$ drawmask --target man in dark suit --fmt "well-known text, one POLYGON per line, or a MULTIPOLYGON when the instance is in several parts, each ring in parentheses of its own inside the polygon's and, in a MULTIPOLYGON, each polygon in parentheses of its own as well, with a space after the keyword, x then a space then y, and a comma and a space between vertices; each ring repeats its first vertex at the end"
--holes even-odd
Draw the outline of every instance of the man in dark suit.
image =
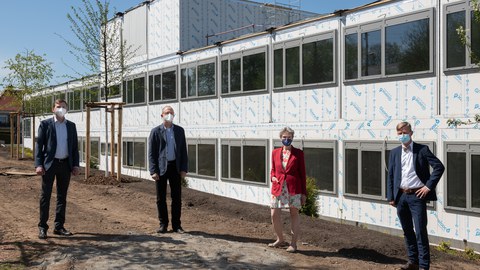
POLYGON ((430 265, 430 254, 427 227, 427 201, 437 201, 435 189, 445 169, 442 163, 430 150, 426 145, 414 143, 411 138, 413 133, 411 126, 408 122, 400 122, 396 127, 398 137, 402 145, 391 150, 389 161, 389 175, 387 183, 387 199, 391 205, 397 208, 397 213, 404 232, 405 243, 407 247, 409 262, 400 268, 403 269, 429 269, 430 265), (433 168, 432 173, 430 173, 430 166, 433 168))
POLYGON ((76 125, 72 122, 65 119, 65 115, 67 111, 67 103, 61 99, 57 99, 54 104, 52 110, 54 117, 44 120, 40 123, 36 145, 35 162, 36 173, 42 176, 42 188, 40 200, 40 221, 38 224, 40 239, 46 239, 47 236, 50 200, 54 181, 56 178, 57 198, 54 234, 66 236, 73 234, 64 228, 66 208, 66 200, 71 174, 75 175, 79 175, 79 160, 78 143, 76 125))
POLYGON ((149 147, 148 151, 149 163, 149 171, 156 184, 157 206, 160 227, 157 233, 166 233, 169 221, 166 200, 166 193, 167 179, 169 183, 172 202, 171 206, 172 226, 174 232, 185 233, 181 226, 181 179, 185 177, 188 171, 188 159, 185 133, 182 127, 173 124, 174 112, 172 106, 165 106, 162 110, 161 115, 164 123, 152 129, 149 138, 149 147))

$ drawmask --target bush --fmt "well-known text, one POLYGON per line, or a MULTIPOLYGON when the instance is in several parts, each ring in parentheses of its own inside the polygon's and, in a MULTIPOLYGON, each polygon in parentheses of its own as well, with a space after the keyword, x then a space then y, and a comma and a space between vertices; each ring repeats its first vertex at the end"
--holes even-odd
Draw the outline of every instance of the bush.
POLYGON ((187 188, 188 188, 189 184, 188 185, 188 181, 186 177, 181 177, 181 186, 187 188))
POLYGON ((313 217, 318 217, 318 210, 317 197, 319 193, 319 191, 316 186, 316 182, 315 178, 309 177, 307 177, 306 190, 307 188, 307 196, 305 205, 300 209, 300 213, 313 217))

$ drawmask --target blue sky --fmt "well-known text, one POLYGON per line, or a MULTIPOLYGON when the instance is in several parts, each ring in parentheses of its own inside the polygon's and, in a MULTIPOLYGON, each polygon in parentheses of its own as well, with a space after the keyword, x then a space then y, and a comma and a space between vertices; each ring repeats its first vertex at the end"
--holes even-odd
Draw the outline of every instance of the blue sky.
MULTIPOLYGON (((54 70, 54 77, 50 84, 56 84, 64 82, 68 80, 61 76, 67 74, 73 74, 63 62, 71 63, 74 59, 69 52, 70 47, 56 34, 58 34, 70 40, 73 40, 69 22, 66 17, 67 13, 71 11, 70 7, 73 5, 80 5, 82 1, 68 0, 28 0, 16 1, 8 0, 1 3, 3 13, 0 17, 0 35, 1 39, 0 46, 0 85, 3 84, 3 79, 9 71, 4 68, 6 59, 12 59, 17 53, 21 53, 27 50, 33 50, 36 54, 41 55, 45 54, 46 59, 51 62, 54 70)), ((337 1, 333 0, 277 0, 277 3, 282 3, 287 4, 291 3, 297 5, 301 2, 301 9, 318 13, 332 13, 334 10, 354 8, 369 3, 374 2, 374 0, 341 0, 337 1)), ((111 6, 117 11, 124 11, 139 4, 143 0, 110 0, 111 6)), ((274 0, 259 0, 256 2, 267 3, 274 3, 274 0)))

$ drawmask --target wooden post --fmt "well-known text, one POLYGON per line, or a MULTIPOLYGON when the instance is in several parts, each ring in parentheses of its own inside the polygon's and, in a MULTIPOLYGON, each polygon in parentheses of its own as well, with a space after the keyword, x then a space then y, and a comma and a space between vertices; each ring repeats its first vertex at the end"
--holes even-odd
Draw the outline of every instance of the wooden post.
POLYGON ((123 106, 121 105, 119 105, 118 112, 118 125, 117 151, 117 181, 121 182, 121 169, 122 141, 122 122, 123 106))
POLYGON ((88 179, 90 172, 90 106, 88 105, 86 106, 87 110, 86 127, 86 143, 85 148, 86 146, 85 163, 86 163, 85 168, 85 179, 88 179))
POLYGON ((10 145, 11 159, 15 158, 14 157, 14 153, 13 149, 14 145, 14 120, 13 122, 14 117, 14 113, 10 113, 10 145))
POLYGON ((35 129, 35 125, 36 123, 35 118, 35 114, 33 114, 32 117, 33 121, 32 130, 31 129, 32 135, 32 144, 33 158, 35 161, 36 141, 35 134, 36 136, 35 129))
POLYGON ((17 160, 21 159, 20 158, 20 149, 21 131, 21 117, 20 113, 17 113, 17 160))
POLYGON ((110 108, 111 118, 111 124, 110 141, 111 141, 110 145, 110 149, 111 173, 112 177, 114 176, 115 170, 115 162, 114 147, 115 135, 114 137, 115 129, 115 109, 113 103, 110 108))

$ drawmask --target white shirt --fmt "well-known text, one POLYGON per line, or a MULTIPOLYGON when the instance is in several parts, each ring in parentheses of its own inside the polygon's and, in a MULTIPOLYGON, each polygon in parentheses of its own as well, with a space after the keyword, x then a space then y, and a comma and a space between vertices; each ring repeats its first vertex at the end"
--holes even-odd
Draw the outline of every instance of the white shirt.
POLYGON ((55 158, 60 159, 64 159, 68 157, 67 130, 66 123, 67 120, 65 118, 63 122, 58 121, 56 117, 54 117, 55 124, 56 138, 57 143, 55 155, 55 158))
POLYGON ((407 147, 402 146, 401 162, 402 170, 402 178, 400 188, 405 189, 414 189, 423 187, 425 185, 421 181, 417 175, 415 171, 415 166, 413 162, 413 142, 407 147))

